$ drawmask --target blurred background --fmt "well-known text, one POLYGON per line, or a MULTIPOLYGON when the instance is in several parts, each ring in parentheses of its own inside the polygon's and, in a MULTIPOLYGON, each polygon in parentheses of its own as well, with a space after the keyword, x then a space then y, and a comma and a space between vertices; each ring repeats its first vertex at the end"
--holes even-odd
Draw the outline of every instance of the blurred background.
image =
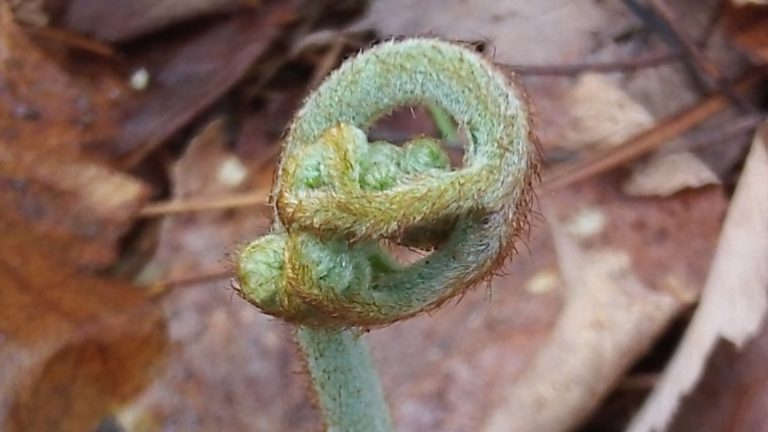
MULTIPOLYGON (((500 275, 432 314, 374 330, 368 336, 399 431, 768 431, 768 328, 764 327, 768 270, 768 126, 763 126, 768 105, 768 2, 761 0, 391 0, 387 1, 213 0, 10 0, 0 3, 0 431, 316 431, 322 428, 289 326, 262 314, 232 291, 232 264, 239 248, 268 230, 272 213, 268 199, 283 132, 302 100, 344 59, 381 40, 420 34, 467 42, 519 79, 529 94, 544 166, 530 231, 500 275)), ((439 137, 460 160, 462 135, 436 111, 414 105, 385 116, 370 130, 370 138, 401 142, 419 134, 439 137)))

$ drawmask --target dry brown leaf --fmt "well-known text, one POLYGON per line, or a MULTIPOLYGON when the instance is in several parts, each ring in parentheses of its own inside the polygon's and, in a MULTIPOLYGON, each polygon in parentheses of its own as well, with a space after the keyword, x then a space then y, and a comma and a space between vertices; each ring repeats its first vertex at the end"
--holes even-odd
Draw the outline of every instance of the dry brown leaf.
POLYGON ((373 2, 366 15, 354 28, 361 29, 375 28, 381 35, 437 35, 453 39, 490 42, 490 51, 496 61, 506 63, 536 64, 540 63, 555 64, 581 58, 592 51, 602 41, 608 42, 617 28, 632 22, 633 18, 628 10, 608 4, 565 0, 546 0, 533 2, 522 0, 482 0, 470 2, 459 0, 393 0, 385 2, 373 2), (546 29, 558 29, 555 31, 543 31, 546 29))
POLYGON ((626 194, 634 196, 669 196, 685 189, 720 183, 719 178, 711 169, 693 154, 689 152, 674 153, 652 156, 649 160, 634 167, 631 177, 623 184, 623 190, 626 194))
MULTIPOLYGON (((184 154, 174 165, 172 175, 174 180, 174 197, 182 199, 193 197, 213 197, 241 190, 249 176, 248 169, 242 160, 227 149, 227 137, 225 121, 221 118, 212 121, 191 141, 184 154)), ((264 201, 268 201, 268 189, 264 195, 264 201)))
POLYGON ((121 116, 123 120, 122 126, 108 152, 108 156, 119 158, 127 165, 133 165, 149 152, 164 142, 238 82, 249 69, 257 58, 264 53, 283 27, 292 20, 296 11, 295 1, 285 2, 272 2, 255 12, 237 14, 224 21, 215 21, 193 33, 184 33, 144 45, 142 52, 131 58, 130 63, 133 70, 147 69, 149 84, 147 89, 125 104, 121 116))
POLYGON ((664 429, 671 420, 683 396, 691 390, 701 375, 705 363, 718 341, 723 339, 741 347, 759 331, 766 312, 766 290, 768 286, 768 230, 768 190, 765 186, 768 182, 768 127, 762 127, 756 137, 730 206, 700 304, 681 344, 653 392, 631 425, 630 432, 660 431, 664 429))
POLYGON ((117 255, 117 244, 132 225, 133 218, 148 196, 150 190, 144 183, 106 166, 104 162, 87 154, 86 148, 97 148, 113 136, 117 127, 109 113, 119 108, 127 95, 124 81, 111 68, 81 58, 74 69, 75 60, 67 57, 65 52, 36 44, 12 19, 5 3, 0 8, 0 89, 0 165, 0 220, 27 224, 30 241, 44 242, 62 260, 71 265, 90 267, 104 267, 113 263, 117 255))
POLYGON ((737 6, 756 5, 768 5, 768 0, 731 0, 731 3, 737 6))
POLYGON ((70 0, 50 2, 48 7, 43 6, 51 24, 79 32, 104 41, 114 42, 132 39, 178 22, 222 12, 230 12, 249 3, 254 7, 263 1, 259 0, 151 0, 141 1, 70 0))
POLYGON ((6 7, 0 8, 0 82, 7 91, 0 93, 0 143, 58 151, 84 152, 92 156, 132 165, 169 138, 233 86, 268 47, 281 28, 291 20, 295 11, 294 2, 273 2, 254 12, 243 12, 229 18, 205 23, 194 32, 180 32, 143 44, 141 50, 127 57, 120 70, 105 60, 79 56, 58 46, 44 46, 30 38, 11 18, 6 7), (145 77, 141 90, 130 88, 128 79, 137 72, 145 77))
POLYGON ((575 85, 567 91, 562 102, 565 106, 566 113, 562 121, 564 126, 551 143, 555 146, 575 150, 590 150, 610 148, 623 143, 628 138, 652 126, 655 120, 647 110, 604 76, 596 74, 585 74, 580 76, 575 85))
POLYGON ((724 15, 725 19, 724 24, 726 32, 734 44, 744 52, 754 62, 760 64, 764 64, 768 63, 768 8, 764 5, 759 5, 754 3, 740 7, 734 7, 729 5, 725 10, 724 15))
POLYGON ((135 287, 114 281, 108 281, 72 271, 67 264, 59 261, 52 255, 47 243, 30 236, 23 226, 0 221, 0 375, 0 429, 11 432, 91 431, 118 406, 136 395, 149 382, 167 347, 164 318, 161 309, 149 302, 135 287))
POLYGON ((30 148, 48 152, 52 156, 62 153, 76 154, 81 153, 87 148, 101 148, 114 134, 118 126, 113 115, 131 95, 126 81, 108 65, 84 58, 68 58, 66 51, 37 43, 21 28, 12 19, 5 3, 0 5, 0 99, 0 145, 30 148))
MULTIPOLYGON (((695 300, 700 279, 708 266, 725 206, 721 190, 714 187, 683 193, 672 199, 651 198, 640 200, 628 199, 612 186, 612 178, 589 182, 577 189, 546 197, 541 206, 549 210, 578 241, 577 253, 570 253, 561 270, 563 280, 569 285, 563 311, 555 328, 542 349, 522 376, 501 385, 503 389, 492 403, 507 402, 488 413, 486 428, 492 430, 570 430, 586 417, 627 367, 644 353, 642 347, 651 343, 673 311, 695 300), (576 285, 574 274, 589 281, 576 285), (567 266, 586 267, 575 271, 567 266), (658 302, 659 310, 652 309, 658 302)), ((566 238, 565 251, 571 250, 572 241, 566 238)), ((534 256, 542 250, 531 248, 534 256)))
POLYGON ((685 303, 681 299, 662 291, 653 290, 640 281, 632 268, 631 259, 624 251, 607 249, 585 252, 568 236, 554 219, 550 219, 562 275, 566 285, 565 307, 546 345, 525 372, 505 394, 483 429, 488 432, 524 431, 567 431, 580 422, 595 408, 624 372, 651 344, 685 303))
POLYGON ((143 182, 94 161, 64 153, 10 145, 0 140, 0 222, 11 222, 18 225, 24 225, 30 242, 45 244, 47 249, 68 265, 97 268, 112 264, 118 255, 120 241, 133 224, 134 218, 149 196, 149 189, 143 182))
POLYGON ((670 432, 718 432, 722 431, 739 432, 768 431, 768 418, 765 414, 768 409, 768 372, 765 366, 768 355, 768 322, 764 321, 758 336, 740 349, 729 342, 720 341, 707 362, 706 372, 692 393, 685 397, 669 429, 670 432))

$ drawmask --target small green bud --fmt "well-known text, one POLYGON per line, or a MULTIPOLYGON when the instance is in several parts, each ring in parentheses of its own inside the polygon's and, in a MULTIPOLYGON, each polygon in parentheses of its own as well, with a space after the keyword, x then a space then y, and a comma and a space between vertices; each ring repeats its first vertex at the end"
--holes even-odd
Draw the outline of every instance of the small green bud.
POLYGON ((450 169, 450 160, 448 156, 442 148, 437 140, 430 138, 418 138, 408 142, 404 150, 404 156, 401 162, 401 169, 408 174, 417 174, 427 172, 431 170, 446 170, 450 169))
POLYGON ((254 304, 267 313, 280 313, 281 303, 280 298, 285 276, 285 254, 287 235, 283 233, 276 234, 272 233, 254 241, 241 251, 238 262, 237 275, 240 293, 245 299, 254 304))

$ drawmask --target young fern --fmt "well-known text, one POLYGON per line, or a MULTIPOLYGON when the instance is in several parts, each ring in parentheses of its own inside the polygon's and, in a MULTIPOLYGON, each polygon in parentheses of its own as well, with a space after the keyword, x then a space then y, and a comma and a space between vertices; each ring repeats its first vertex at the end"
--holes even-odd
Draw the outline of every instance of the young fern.
POLYGON ((299 325, 298 341, 305 353, 329 430, 346 431, 390 430, 391 426, 381 392, 357 329, 387 325, 434 308, 491 275, 513 250, 515 238, 525 230, 537 168, 525 100, 519 88, 482 56, 458 44, 432 39, 412 39, 382 43, 344 63, 309 97, 289 128, 272 195, 277 212, 272 232, 248 245, 240 254, 238 272, 240 294, 264 312, 299 325), (384 142, 368 143, 365 132, 378 118, 400 106, 431 103, 447 111, 467 131, 468 141, 462 168, 452 169, 437 140, 417 138, 400 147, 384 142), (400 265, 378 246, 381 239, 435 251, 412 265, 400 265))

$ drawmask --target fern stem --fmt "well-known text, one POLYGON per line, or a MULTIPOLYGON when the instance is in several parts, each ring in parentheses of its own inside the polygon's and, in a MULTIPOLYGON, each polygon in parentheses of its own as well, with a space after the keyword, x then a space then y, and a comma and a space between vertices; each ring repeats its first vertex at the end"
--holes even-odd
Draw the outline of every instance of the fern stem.
POLYGON ((297 332, 297 340, 304 354, 324 418, 328 432, 387 432, 392 430, 392 421, 377 374, 370 357, 366 343, 356 330, 336 330, 299 326, 297 332))

